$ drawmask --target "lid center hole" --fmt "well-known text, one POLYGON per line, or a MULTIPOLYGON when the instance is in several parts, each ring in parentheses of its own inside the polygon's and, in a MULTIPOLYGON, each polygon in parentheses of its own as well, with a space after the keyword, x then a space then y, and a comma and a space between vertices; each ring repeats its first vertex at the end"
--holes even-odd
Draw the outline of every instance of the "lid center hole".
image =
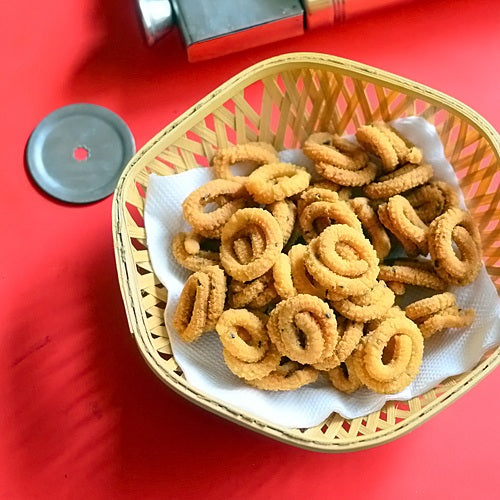
POLYGON ((73 155, 74 159, 80 162, 87 160, 89 158, 90 154, 89 150, 84 146, 77 146, 73 151, 73 155))

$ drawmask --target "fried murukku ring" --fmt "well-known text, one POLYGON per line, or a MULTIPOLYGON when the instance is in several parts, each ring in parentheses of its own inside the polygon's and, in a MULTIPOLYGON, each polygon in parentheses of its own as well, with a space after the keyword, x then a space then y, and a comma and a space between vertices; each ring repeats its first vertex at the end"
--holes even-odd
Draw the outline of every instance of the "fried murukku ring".
POLYGON ((270 213, 263 209, 253 208, 247 208, 237 211, 222 228, 220 254, 221 264, 228 274, 239 281, 247 282, 259 277, 268 271, 274 264, 283 247, 283 239, 280 227, 276 220, 270 213), (262 253, 248 263, 244 264, 239 262, 234 252, 233 241, 239 236, 237 235, 249 225, 255 225, 262 231, 265 239, 265 247, 262 253))
POLYGON ((210 288, 210 278, 206 273, 200 272, 196 272, 189 276, 181 293, 173 318, 173 325, 180 337, 187 342, 192 342, 198 339, 204 332, 206 327, 210 288))
POLYGON ((227 289, 226 277, 224 271, 218 266, 210 266, 203 269, 203 272, 209 276, 209 285, 210 289, 209 292, 207 313, 206 328, 207 331, 213 330, 218 320, 224 309, 225 301, 226 301, 227 289))
POLYGON ((369 293, 356 297, 349 297, 345 299, 337 301, 330 301, 331 306, 339 313, 343 316, 353 321, 364 323, 376 319, 381 319, 394 304, 395 299, 394 294, 383 281, 378 281, 369 293))
POLYGON ((235 238, 233 242, 233 248, 234 254, 240 264, 247 264, 264 253, 266 241, 263 233, 259 226, 251 224, 242 229, 238 234, 238 237, 235 238))
POLYGON ((206 183, 191 193, 184 201, 182 205, 184 217, 189 224, 193 227, 194 231, 209 238, 219 238, 223 226, 236 211, 245 207, 247 201, 249 196, 243 184, 235 181, 223 179, 216 179, 206 183), (208 204, 219 202, 221 196, 230 200, 210 212, 205 212, 204 209, 208 204))
POLYGON ((405 194, 406 197, 424 223, 428 224, 437 217, 441 215, 450 208, 459 206, 459 199, 458 195, 452 186, 445 182, 439 181, 431 181, 405 194))
POLYGON ((267 307, 271 304, 277 299, 279 299, 279 297, 275 287, 274 280, 272 274, 272 269, 263 276, 269 277, 265 282, 264 290, 256 297, 252 301, 248 303, 248 307, 252 309, 259 310, 263 309, 267 307))
POLYGON ((236 309, 248 306, 253 301, 263 294, 270 281, 272 281, 272 277, 268 272, 263 275, 249 282, 242 282, 233 279, 228 288, 228 304, 230 308, 236 309))
POLYGON ((309 184, 311 176, 304 168, 288 163, 270 163, 257 168, 245 181, 246 188, 256 202, 264 204, 268 204, 285 199, 301 192, 307 188, 309 184))
POLYGON ((298 244, 295 245, 289 250, 288 255, 290 259, 291 271, 293 284, 298 293, 313 295, 323 299, 326 297, 326 288, 318 284, 310 274, 305 265, 304 259, 307 248, 305 245, 298 244))
POLYGON ((172 253, 176 261, 182 266, 194 272, 199 271, 208 266, 217 265, 220 259, 218 252, 207 251, 199 249, 197 253, 192 254, 187 252, 185 242, 187 237, 193 233, 186 233, 182 232, 175 235, 172 241, 172 253))
POLYGON ((228 350, 224 349, 223 352, 224 359, 227 366, 232 373, 248 382, 265 377, 276 370, 279 366, 281 358, 281 355, 273 344, 269 344, 269 348, 262 359, 256 362, 245 362, 232 355, 228 350))
POLYGON ((297 212, 297 208, 291 200, 285 199, 287 200, 277 201, 272 203, 266 207, 276 219, 281 229, 283 236, 283 245, 286 245, 293 231, 295 224, 297 212))
POLYGON ((421 164, 423 157, 420 149, 410 144, 394 129, 384 122, 377 122, 370 125, 361 126, 356 133, 356 138, 363 147, 381 159, 383 168, 385 172, 391 172, 400 164, 404 163, 421 164))
POLYGON ((426 339, 437 333, 449 328, 462 328, 470 326, 474 320, 475 316, 475 312, 474 309, 461 310, 455 306, 451 306, 435 313, 423 321, 417 323, 418 326, 424 338, 426 339))
POLYGON ((280 364, 275 370, 265 377, 258 379, 249 380, 249 384, 259 389, 273 391, 285 391, 294 390, 316 381, 319 374, 317 370, 309 366, 305 366, 293 361, 288 361, 283 364, 280 364))
POLYGON ((378 171, 377 167, 373 162, 369 162, 361 169, 353 171, 336 167, 336 166, 323 162, 319 162, 315 164, 316 171, 325 178, 339 185, 349 187, 356 187, 365 186, 372 182, 376 177, 378 171))
POLYGON ((387 282, 396 282, 433 289, 441 292, 445 290, 447 286, 446 282, 439 277, 436 273, 423 269, 421 269, 406 265, 396 265, 390 266, 384 265, 380 265, 378 279, 387 282))
POLYGON ((361 222, 363 228, 366 232, 377 254, 378 258, 382 261, 391 252, 391 243, 388 235, 380 221, 376 213, 371 206, 368 199, 364 197, 357 197, 349 200, 349 204, 355 214, 361 222))
POLYGON ((363 386, 362 383, 356 374, 353 364, 352 358, 349 357, 343 362, 328 372, 328 378, 333 387, 342 392, 347 394, 351 394, 363 386))
POLYGON ((212 163, 215 176, 218 178, 236 180, 241 180, 245 178, 234 176, 230 170, 231 165, 241 162, 251 162, 259 166, 266 164, 273 163, 278 161, 278 154, 271 144, 261 142, 251 142, 244 144, 240 144, 218 150, 212 159, 212 163))
POLYGON ((263 359, 269 347, 269 338, 266 332, 265 323, 256 315, 245 309, 228 309, 222 313, 217 322, 216 329, 224 348, 235 357, 246 362, 256 362, 263 359))
POLYGON ((361 233, 362 229, 361 223, 349 206, 347 202, 338 200, 336 201, 326 201, 314 202, 306 206, 299 217, 299 225, 302 231, 302 234, 306 242, 309 242, 323 232, 326 227, 320 227, 319 230, 315 227, 318 220, 325 221, 329 226, 332 220, 337 224, 345 224, 357 230, 361 233))
POLYGON ((456 303, 456 298, 454 294, 450 292, 443 292, 445 293, 433 295, 435 296, 422 299, 408 305, 405 309, 405 313, 408 318, 417 323, 421 319, 455 305, 456 303))
POLYGON ((313 367, 321 371, 328 371, 333 369, 346 360, 351 354, 357 346, 363 335, 363 323, 357 323, 349 321, 341 322, 339 317, 337 328, 339 336, 339 339, 333 352, 322 360, 313 364, 313 367))
POLYGON ((339 136, 325 132, 311 134, 304 143, 302 148, 305 155, 312 159, 315 162, 325 162, 339 168, 354 171, 358 170, 364 167, 368 160, 368 155, 361 147, 339 136))
POLYGON ((307 269, 313 278, 324 287, 332 291, 335 295, 343 297, 361 295, 368 292, 375 285, 378 272, 378 265, 379 261, 371 244, 359 231, 343 224, 338 224, 325 229, 320 236, 309 243, 304 257, 304 261, 307 269), (360 260, 366 261, 367 265, 367 270, 355 276, 350 270, 348 261, 345 261, 345 268, 339 269, 335 266, 333 270, 328 264, 332 259, 332 254, 340 242, 352 248, 360 260))
POLYGON ((303 364, 313 364, 332 353, 337 342, 338 335, 335 315, 325 302, 317 297, 303 294, 284 300, 277 313, 277 327, 280 340, 277 344, 278 350, 282 349, 282 354, 290 359, 303 364))
POLYGON ((341 200, 347 200, 351 198, 351 191, 352 191, 349 187, 343 186, 328 180, 324 179, 322 180, 316 181, 309 185, 313 188, 324 189, 330 191, 336 192, 341 200))
POLYGON ((380 322, 378 326, 364 337, 353 354, 352 357, 356 374, 364 385, 378 393, 387 394, 393 394, 399 392, 409 385, 418 373, 423 358, 423 337, 417 325, 402 315, 398 314, 380 322), (390 359, 385 355, 388 350, 391 354, 390 359))
POLYGON ((448 283, 463 285, 473 282, 477 277, 481 268, 481 244, 479 232, 472 219, 470 214, 458 208, 451 208, 432 222, 429 227, 429 251, 437 274, 448 283), (453 247, 453 242, 457 246, 461 256, 457 255, 453 247))
POLYGON ((371 199, 387 198, 399 194, 426 183, 433 175, 433 170, 430 165, 424 164, 416 166, 412 164, 406 164, 394 171, 381 177, 374 182, 363 187, 363 192, 371 199))
POLYGON ((419 255, 420 251, 418 247, 415 242, 410 240, 406 238, 395 226, 389 215, 388 207, 388 203, 382 203, 378 208, 378 216, 380 221, 383 225, 398 242, 400 243, 408 257, 415 257, 419 255))
POLYGON ((385 282, 388 287, 395 295, 400 296, 405 294, 406 292, 406 287, 404 283, 397 282, 385 281, 385 282))
POLYGON ((278 257, 274 265, 272 270, 275 288, 279 296, 283 299, 292 297, 298 294, 298 292, 294 285, 292 277, 292 269, 289 255, 281 253, 278 257))

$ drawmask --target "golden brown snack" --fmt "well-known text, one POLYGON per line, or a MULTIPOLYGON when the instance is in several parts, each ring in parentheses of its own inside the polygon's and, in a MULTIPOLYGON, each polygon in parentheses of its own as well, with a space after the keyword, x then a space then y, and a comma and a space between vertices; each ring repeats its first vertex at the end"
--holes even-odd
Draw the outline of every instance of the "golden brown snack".
POLYGON ((393 394, 399 392, 409 385, 418 373, 423 358, 423 337, 417 326, 402 314, 395 314, 381 321, 375 329, 370 332, 363 338, 352 356, 356 374, 363 384, 374 391, 384 394, 393 394), (384 353, 385 349, 391 354, 389 360, 384 353))
POLYGON ((270 213, 265 210, 256 208, 247 208, 237 211, 224 226, 221 235, 221 253, 220 251, 221 264, 227 273, 237 280, 245 282, 250 281, 266 273, 274 264, 283 247, 283 239, 281 230, 276 220, 270 213), (263 232, 265 239, 265 248, 263 252, 247 264, 243 264, 239 262, 234 252, 233 245, 234 240, 238 238, 239 234, 250 225, 255 225, 263 232))
POLYGON ((364 197, 357 197, 349 200, 349 204, 357 217, 361 221, 363 229, 365 229, 372 244, 377 253, 378 258, 383 261, 391 251, 391 243, 388 235, 380 221, 376 213, 371 206, 368 199, 364 197))
POLYGON ((305 366, 293 361, 288 361, 283 364, 280 364, 275 370, 265 377, 258 379, 248 380, 249 384, 259 389, 273 391, 285 391, 294 390, 316 381, 319 375, 316 369, 309 366, 305 366))
POLYGON ((291 200, 288 199, 279 201, 272 203, 266 207, 276 219, 281 229, 283 236, 283 245, 285 245, 289 240, 295 226, 297 212, 297 208, 291 200))
POLYGON ((425 183, 430 180, 433 174, 433 170, 431 166, 427 164, 417 166, 410 164, 406 164, 396 170, 377 179, 377 181, 363 187, 363 192, 371 199, 385 199, 395 195, 400 194, 425 183))
POLYGON ((281 253, 278 257, 274 265, 272 270, 275 288, 279 296, 283 299, 295 296, 298 292, 294 285, 292 277, 292 269, 290 259, 288 255, 281 253))
POLYGON ((250 174, 245 183, 246 188, 254 200, 259 203, 268 204, 285 199, 301 192, 307 188, 309 184, 311 176, 304 168, 288 163, 272 163, 260 167, 250 174))
POLYGON ((383 265, 379 265, 380 270, 378 279, 386 282, 396 282, 428 288, 438 291, 444 291, 447 285, 436 273, 422 269, 420 269, 406 265, 395 265, 391 266, 383 265))
POLYGON ((391 172, 399 165, 404 163, 419 164, 422 162, 422 153, 420 149, 409 143, 394 129, 384 122, 377 122, 370 125, 361 126, 356 133, 356 139, 364 148, 380 158, 385 172, 391 172))
POLYGON ((325 162, 318 162, 315 166, 317 172, 325 178, 339 185, 349 187, 354 187, 365 186, 375 179, 378 171, 377 166, 372 162, 368 162, 363 168, 354 171, 340 168, 325 162))
POLYGON ((429 338, 436 333, 440 332, 448 328, 461 328, 470 326, 474 320, 475 316, 475 311, 472 309, 462 310, 454 306, 452 306, 436 313, 427 319, 417 324, 425 339, 429 338))
POLYGON ((351 356, 342 363, 328 372, 328 378, 332 385, 334 387, 340 391, 350 395, 364 385, 362 383, 356 374, 351 356))
POLYGON ((228 309, 222 313, 217 322, 216 329, 223 346, 230 354, 242 361, 254 363, 263 359, 269 348, 269 338, 266 331, 265 323, 256 315, 245 309, 228 309))
POLYGON ((246 362, 234 356, 224 348, 223 353, 225 362, 230 371, 247 382, 265 377, 278 368, 281 359, 281 355, 273 344, 269 344, 269 348, 263 358, 256 362, 246 362))
POLYGON ((303 153, 316 162, 323 162, 328 163, 340 169, 355 171, 364 167, 368 160, 368 155, 364 150, 355 144, 337 135, 326 132, 319 132, 311 135, 303 144, 303 153))
MULTIPOLYGON (((220 259, 218 252, 201 250, 198 246, 198 252, 194 253, 188 253, 186 249, 186 238, 190 238, 192 243, 193 239, 192 233, 186 233, 182 232, 175 235, 172 242, 172 253, 177 262, 183 267, 195 272, 203 269, 208 266, 217 265, 220 259)), ((192 250, 195 248, 191 245, 189 248, 192 250)))
POLYGON ((313 295, 323 299, 326 297, 326 288, 317 283, 308 271, 305 265, 304 259, 307 248, 305 245, 297 244, 292 247, 289 251, 288 254, 290 261, 292 275, 292 279, 294 286, 299 293, 313 295))
POLYGON ((454 294, 450 292, 445 292, 441 294, 437 294, 427 298, 419 300, 409 305, 405 308, 405 313, 408 318, 416 322, 427 316, 431 315, 455 305, 456 303, 456 298, 454 294))
POLYGON ((184 201, 182 205, 184 217, 189 224, 193 227, 194 231, 208 238, 219 238, 221 233, 222 227, 237 210, 245 207, 249 195, 242 183, 230 180, 222 179, 215 179, 205 184, 191 193, 184 201), (219 205, 215 210, 209 212, 205 212, 205 207, 211 203, 215 203, 219 205), (229 200, 223 204, 221 198, 229 200))
POLYGON ((214 169, 214 173, 217 178, 236 180, 241 181, 244 177, 234 176, 230 170, 231 165, 241 162, 251 162, 259 166, 266 164, 273 163, 278 161, 278 154, 272 145, 262 142, 251 142, 244 144, 240 144, 218 150, 211 161, 214 169))
POLYGON ((378 271, 378 259, 375 251, 369 241, 357 230, 343 224, 338 224, 325 229, 321 235, 309 243, 304 257, 304 261, 307 269, 313 278, 324 287, 330 290, 336 295, 342 297, 361 295, 370 291, 375 284, 378 271), (337 253, 340 242, 352 248, 358 259, 354 261, 344 259, 337 253), (364 261, 365 272, 352 272, 358 263, 362 266, 364 261))
POLYGON ((481 258, 481 244, 479 232, 472 219, 470 214, 458 208, 451 208, 435 219, 429 226, 429 251, 437 274, 448 283, 462 286, 472 282, 476 279, 480 271, 482 263, 481 258), (453 247, 453 242, 458 247, 459 255, 457 255, 453 247))

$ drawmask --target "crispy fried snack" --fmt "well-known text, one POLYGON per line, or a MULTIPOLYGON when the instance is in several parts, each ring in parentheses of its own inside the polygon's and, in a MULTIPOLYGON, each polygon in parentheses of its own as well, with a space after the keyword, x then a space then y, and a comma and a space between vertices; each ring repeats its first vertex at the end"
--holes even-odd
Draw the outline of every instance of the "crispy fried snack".
POLYGON ((232 373, 250 383, 249 381, 261 379, 271 373, 278 368, 281 359, 281 355, 273 344, 269 344, 269 348, 263 358, 256 362, 246 362, 234 356, 226 349, 223 350, 223 354, 226 365, 232 373))
POLYGON ((193 253, 187 252, 186 244, 190 250, 195 250, 194 242, 198 239, 194 236, 200 236, 193 233, 186 233, 182 232, 175 235, 172 242, 172 252, 177 262, 183 267, 195 272, 203 269, 208 266, 216 265, 220 262, 219 253, 210 251, 201 250, 198 243, 198 251, 193 253))
POLYGON ((273 300, 276 296, 276 292, 273 283, 272 271, 269 271, 261 276, 249 282, 243 282, 233 279, 228 288, 228 296, 227 298, 229 307, 236 309, 245 307, 258 308, 262 307, 273 300))
POLYGON ((324 189, 331 191, 337 192, 339 199, 344 200, 344 201, 350 199, 351 195, 351 190, 349 187, 341 186, 340 185, 325 179, 313 182, 309 187, 324 189))
POLYGON ((218 266, 210 266, 201 271, 196 272, 188 278, 181 294, 173 319, 173 325, 176 330, 182 339, 187 342, 192 342, 199 338, 203 333, 212 330, 223 311, 226 294, 226 281, 224 273, 218 266))
POLYGON ((417 214, 424 223, 428 224, 437 217, 445 212, 450 208, 454 207, 458 207, 459 203, 458 195, 451 185, 441 181, 431 181, 405 194, 406 197, 415 210, 417 214))
POLYGON ((377 166, 372 162, 368 162, 363 168, 354 171, 340 168, 329 163, 319 162, 315 164, 316 170, 321 176, 339 185, 349 187, 358 187, 367 185, 375 179, 378 171, 377 166))
POLYGON ((303 144, 303 152, 316 163, 321 162, 328 163, 335 167, 352 171, 356 171, 364 167, 368 160, 368 155, 363 149, 351 142, 339 136, 324 132, 319 132, 311 135, 303 144))
POLYGON ((218 150, 212 159, 212 163, 215 176, 218 178, 244 181, 244 177, 233 176, 229 167, 239 162, 244 162, 248 161, 254 163, 259 166, 279 161, 277 152, 272 145, 262 142, 250 142, 246 144, 240 144, 218 150))
POLYGON ((281 229, 283 236, 283 247, 288 242, 295 226, 297 212, 297 208, 291 200, 287 199, 285 200, 277 201, 267 206, 267 208, 276 219, 281 229))
POLYGON ((228 309, 222 313, 216 325, 216 330, 219 335, 223 347, 232 355, 242 361, 254 363, 263 359, 269 348, 269 338, 266 331, 265 323, 256 315, 245 309, 228 309))
POLYGON ((293 285, 299 293, 313 295, 323 299, 326 297, 326 288, 317 283, 308 271, 305 265, 304 259, 307 248, 305 245, 297 244, 290 249, 288 254, 290 261, 293 285))
POLYGON ((366 231, 379 259, 383 261, 391 251, 391 243, 388 235, 380 221, 376 213, 371 206, 368 199, 364 197, 357 197, 349 200, 349 204, 355 214, 361 222, 363 227, 366 231))
POLYGON ((363 384, 374 391, 384 394, 393 394, 399 392, 410 384, 417 374, 421 365, 423 354, 423 338, 417 326, 402 314, 394 314, 378 324, 376 328, 363 337, 352 357, 356 374, 363 384), (388 360, 387 353, 391 354, 388 360))
POLYGON ((307 188, 309 184, 311 176, 306 170, 301 167, 288 163, 271 163, 255 169, 246 180, 245 185, 248 191, 256 202, 264 204, 268 204, 285 199, 301 192, 307 188))
POLYGON ((481 256, 481 244, 479 232, 472 219, 470 214, 458 208, 450 208, 443 214, 435 219, 429 226, 429 251, 437 273, 445 282, 462 286, 472 282, 476 279, 480 271, 482 263, 481 256), (453 247, 454 242, 461 256, 457 256, 453 247))
POLYGON ((337 224, 346 224, 362 233, 362 227, 360 222, 352 210, 347 202, 338 199, 334 201, 319 201, 311 203, 305 207, 299 217, 299 224, 304 238, 306 242, 310 242, 320 234, 324 229, 332 224, 332 221, 337 224))
POLYGON ((274 217, 264 209, 252 208, 245 208, 236 212, 223 227, 221 237, 221 246, 220 257, 222 266, 229 275, 238 280, 244 282, 251 281, 267 272, 274 264, 283 247, 283 237, 278 223, 274 217), (263 232, 265 239, 265 247, 262 253, 248 263, 244 264, 239 262, 234 252, 233 243, 249 225, 255 225, 263 232))
POLYGON ((251 224, 242 230, 239 235, 233 242, 233 251, 239 263, 243 264, 247 264, 264 253, 266 241, 265 243, 265 237, 262 231, 258 226, 251 224))
POLYGON ((321 371, 328 371, 333 369, 338 366, 350 356, 359 343, 361 338, 363 335, 363 323, 357 323, 349 321, 342 321, 339 316, 337 327, 339 335, 339 339, 333 353, 321 361, 313 364, 313 367, 321 371))
POLYGON ((423 269, 416 268, 408 265, 395 265, 391 266, 385 265, 380 265, 378 279, 387 282, 395 282, 428 288, 441 292, 445 290, 447 285, 436 273, 423 269))
POLYGON ((182 205, 184 217, 196 232, 208 238, 219 238, 223 226, 235 212, 245 206, 249 196, 243 184, 235 181, 223 179, 215 179, 205 184, 191 193, 184 201, 182 205), (205 206, 212 203, 220 204, 220 206, 211 212, 204 212, 205 206), (224 204, 221 200, 227 200, 224 204))
POLYGON ((304 261, 308 271, 316 281, 339 297, 357 296, 369 292, 375 284, 378 273, 378 259, 375 251, 369 241, 359 231, 344 224, 338 224, 325 229, 318 238, 312 240, 309 244, 304 257, 304 261), (343 258, 338 251, 341 243, 351 248, 357 258, 353 260, 343 258))
POLYGON ((356 297, 351 297, 336 301, 330 301, 331 306, 339 313, 343 316, 353 321, 364 323, 376 319, 384 317, 387 312, 394 304, 395 299, 394 294, 383 281, 377 281, 375 285, 367 294, 356 297))
POLYGON ((279 340, 275 343, 281 354, 294 361, 304 364, 310 364, 317 363, 331 354, 336 346, 338 335, 335 315, 325 302, 317 297, 303 294, 282 301, 271 314, 268 329, 272 341, 279 335, 279 340))
POLYGON ((363 386, 362 383, 356 374, 351 356, 338 366, 329 371, 328 372, 328 378, 333 387, 344 393, 351 394, 363 386))
POLYGON ((300 365, 299 363, 292 361, 287 361, 278 366, 275 370, 265 377, 248 381, 249 384, 259 389, 273 391, 285 391, 294 390, 316 381, 319 374, 313 367, 300 365))
POLYGON ((422 220, 418 216, 415 211, 406 198, 400 195, 396 195, 388 199, 387 203, 379 206, 378 211, 380 220, 389 231, 400 241, 408 256, 413 257, 419 254, 428 255, 428 244, 427 242, 428 228, 422 220))
POLYGON ((430 180, 433 174, 433 170, 431 166, 427 164, 416 166, 412 164, 406 164, 396 170, 377 179, 377 181, 363 187, 363 192, 371 199, 378 199, 387 198, 407 191, 423 184, 430 180))
POLYGON ((473 322, 475 315, 474 309, 462 310, 456 307, 456 298, 454 294, 449 292, 445 292, 431 297, 420 300, 408 305, 405 310, 406 316, 416 322, 425 339, 426 339, 439 332, 448 328, 457 328, 469 326, 473 322))
POLYGON ((367 150, 380 158, 385 172, 392 172, 398 165, 406 163, 420 164, 423 158, 421 150, 413 145, 409 144, 397 131, 384 122, 379 122, 362 126, 356 131, 356 138, 361 145, 367 150))
POLYGON ((292 297, 298 294, 298 292, 294 285, 292 277, 292 269, 289 255, 281 253, 278 257, 273 267, 272 272, 274 280, 274 286, 279 296, 283 299, 292 297))

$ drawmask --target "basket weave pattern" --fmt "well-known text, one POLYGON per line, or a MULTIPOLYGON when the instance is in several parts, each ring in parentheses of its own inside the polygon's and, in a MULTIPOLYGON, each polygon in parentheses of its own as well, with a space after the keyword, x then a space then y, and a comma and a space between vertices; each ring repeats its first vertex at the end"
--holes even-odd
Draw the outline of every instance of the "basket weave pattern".
POLYGON ((500 241, 498 227, 500 219, 500 173, 499 169, 500 141, 497 133, 478 115, 462 104, 437 92, 399 77, 350 61, 320 54, 290 54, 265 61, 236 76, 188 111, 144 146, 127 167, 116 190, 113 211, 113 228, 118 271, 130 328, 144 357, 156 374, 176 391, 207 409, 255 430, 291 444, 322 451, 342 451, 358 449, 386 442, 416 427, 474 385, 500 362, 500 349, 493 350, 470 372, 447 380, 432 390, 407 402, 388 402, 381 410, 364 417, 348 420, 334 413, 321 425, 308 429, 287 429, 269 425, 226 405, 211 401, 188 384, 173 356, 163 318, 167 292, 153 272, 147 248, 143 217, 144 204, 149 174, 169 175, 200 166, 208 166, 216 150, 232 144, 258 140, 271 143, 278 149, 298 147, 313 131, 334 130, 340 134, 352 134, 360 125, 379 120, 388 121, 405 116, 418 115, 435 125, 445 147, 445 155, 454 167, 469 208, 482 236, 485 266, 500 294, 500 241))

